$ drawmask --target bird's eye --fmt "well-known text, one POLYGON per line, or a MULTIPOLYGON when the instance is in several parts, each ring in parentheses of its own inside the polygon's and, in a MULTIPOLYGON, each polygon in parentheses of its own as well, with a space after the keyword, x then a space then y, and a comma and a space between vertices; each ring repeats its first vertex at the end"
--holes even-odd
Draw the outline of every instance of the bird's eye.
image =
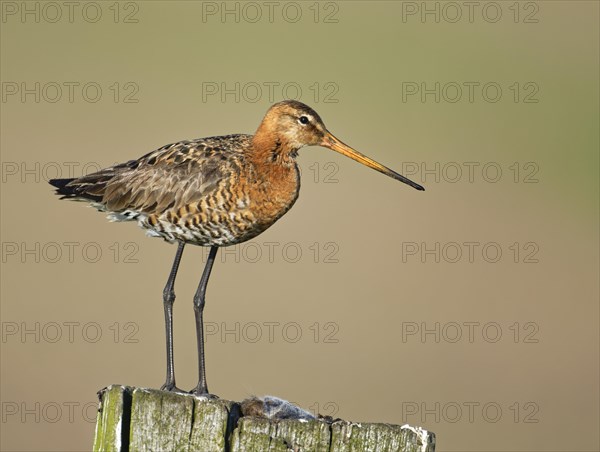
POLYGON ((301 116, 299 119, 300 123, 302 124, 306 124, 310 121, 309 120, 307 116, 301 116))

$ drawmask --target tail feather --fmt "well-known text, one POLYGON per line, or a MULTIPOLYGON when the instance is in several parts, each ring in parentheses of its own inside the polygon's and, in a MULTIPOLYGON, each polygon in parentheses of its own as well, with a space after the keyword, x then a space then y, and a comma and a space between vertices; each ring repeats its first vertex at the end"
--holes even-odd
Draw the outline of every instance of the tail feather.
POLYGON ((76 179, 72 178, 65 178, 63 179, 50 179, 49 182, 50 184, 60 190, 61 189, 74 180, 76 179))
POLYGON ((118 175, 137 167, 138 162, 132 159, 131 161, 100 170, 100 171, 77 178, 55 179, 49 180, 49 183, 56 188, 56 194, 61 196, 61 199, 68 199, 85 201, 89 201, 101 204, 108 184, 112 179, 118 175))
POLYGON ((97 202, 101 202, 103 197, 103 196, 96 191, 96 193, 90 193, 89 191, 91 184, 87 181, 83 181, 84 178, 77 179, 75 178, 68 178, 64 179, 52 179, 48 182, 57 189, 54 192, 62 197, 59 199, 66 199, 83 200, 97 202))
POLYGON ((56 188, 55 192, 57 195, 61 195, 61 199, 68 198, 76 196, 76 192, 75 187, 69 187, 69 184, 75 180, 75 178, 63 178, 59 179, 51 179, 48 181, 50 185, 54 186, 56 188))

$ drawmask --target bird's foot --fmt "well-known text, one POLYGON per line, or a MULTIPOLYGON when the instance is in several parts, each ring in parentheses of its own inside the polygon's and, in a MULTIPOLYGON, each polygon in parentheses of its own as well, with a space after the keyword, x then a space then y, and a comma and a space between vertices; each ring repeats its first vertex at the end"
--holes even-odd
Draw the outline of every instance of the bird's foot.
POLYGON ((213 400, 220 398, 217 395, 209 393, 207 389, 208 388, 203 388, 199 386, 198 386, 188 392, 198 397, 202 397, 213 400))
POLYGON ((172 383, 166 383, 161 386, 160 390, 165 391, 181 394, 188 394, 188 392, 177 387, 174 382, 172 383))

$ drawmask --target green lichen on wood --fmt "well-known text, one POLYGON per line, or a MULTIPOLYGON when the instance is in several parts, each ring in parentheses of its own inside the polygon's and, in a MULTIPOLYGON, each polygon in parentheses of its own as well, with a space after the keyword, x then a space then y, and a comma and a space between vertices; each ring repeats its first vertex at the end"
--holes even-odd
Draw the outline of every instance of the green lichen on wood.
POLYGON ((192 430, 190 438, 190 451, 211 450, 225 451, 227 445, 228 425, 237 421, 237 408, 234 402, 218 399, 214 400, 204 399, 198 399, 192 396, 195 400, 194 415, 194 427, 192 430), (204 428, 207 426, 211 426, 211 428, 204 428))
POLYGON ((124 405, 124 398, 126 398, 126 388, 114 385, 99 392, 101 399, 101 406, 97 418, 94 446, 94 452, 105 450, 120 450, 122 438, 122 425, 124 405))
POLYGON ((403 451, 410 452, 433 452, 435 441, 432 433, 419 428, 377 423, 370 424, 364 423, 354 423, 342 421, 332 424, 332 434, 331 451, 340 452, 346 452, 370 450, 385 452, 403 451))
POLYGON ((221 399, 198 398, 192 395, 171 393, 163 391, 117 386, 112 386, 101 392, 101 402, 96 429, 94 451, 152 451, 175 450, 179 451, 226 452, 258 451, 285 452, 291 451, 346 452, 378 451, 434 452, 435 435, 419 428, 384 424, 362 424, 339 421, 331 423, 321 420, 298 420, 294 419, 272 420, 260 417, 240 417, 239 404, 221 399))
POLYGON ((249 450, 280 451, 298 450, 315 451, 329 451, 330 433, 329 426, 326 422, 317 420, 312 421, 286 420, 272 421, 260 418, 241 418, 233 434, 231 445, 231 452, 241 452, 249 450))
POLYGON ((140 389, 135 389, 133 393, 129 442, 131 450, 152 450, 156 451, 163 450, 187 450, 188 443, 192 425, 192 415, 195 403, 191 397, 181 397, 175 394, 162 391, 156 391, 140 389))

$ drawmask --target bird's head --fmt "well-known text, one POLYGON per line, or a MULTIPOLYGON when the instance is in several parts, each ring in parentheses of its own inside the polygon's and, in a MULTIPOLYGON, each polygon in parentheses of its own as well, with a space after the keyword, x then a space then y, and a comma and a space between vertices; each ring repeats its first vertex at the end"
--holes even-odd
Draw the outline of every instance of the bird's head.
POLYGON ((275 104, 268 110, 256 134, 268 134, 275 138, 284 148, 288 148, 295 151, 304 146, 319 145, 327 132, 325 125, 319 115, 310 107, 300 102, 292 100, 287 100, 275 104))
POLYGON ((331 149, 397 180, 401 181, 418 190, 425 190, 422 186, 362 154, 345 144, 328 131, 319 115, 310 107, 300 102, 293 100, 286 100, 270 106, 254 137, 255 145, 269 152, 275 156, 279 155, 295 157, 300 147, 317 145, 331 149))

